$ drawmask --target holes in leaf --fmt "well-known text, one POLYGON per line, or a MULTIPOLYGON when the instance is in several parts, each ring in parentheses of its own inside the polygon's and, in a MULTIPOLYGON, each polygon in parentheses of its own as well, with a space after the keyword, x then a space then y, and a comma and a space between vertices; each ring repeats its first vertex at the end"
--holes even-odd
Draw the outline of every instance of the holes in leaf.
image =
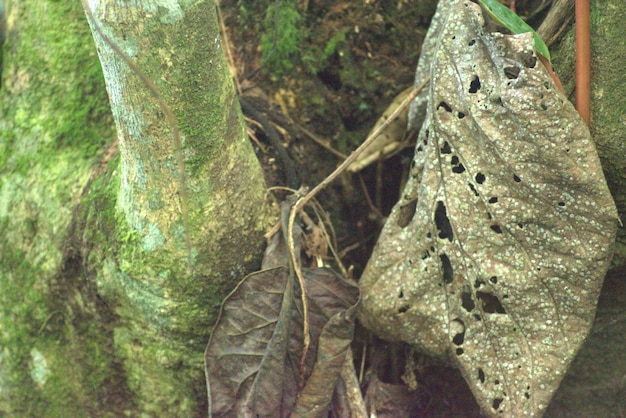
POLYGON ((524 224, 522 223, 517 223, 517 227, 520 229, 523 229, 524 228, 524 224))
POLYGON ((504 399, 502 398, 494 398, 492 402, 492 407, 494 410, 498 410, 500 406, 504 399))
POLYGON ((482 310, 486 313, 497 314, 505 314, 506 312, 500 301, 498 297, 490 293, 478 291, 476 295, 481 302, 482 306, 482 310))
POLYGON ((451 165, 453 166, 452 170, 453 172, 458 174, 462 173, 466 170, 465 169, 462 163, 460 163, 459 158, 456 156, 452 156, 451 161, 451 165))
POLYGON ((401 306, 398 310, 398 313, 404 313, 406 312, 410 309, 410 305, 405 305, 401 306))
POLYGON ((461 348, 457 348, 455 351, 456 355, 460 355, 459 356, 463 354, 464 352, 465 351, 461 348))
POLYGON ((523 55, 526 55, 522 57, 521 56, 523 64, 528 68, 533 68, 536 66, 537 58, 532 52, 529 52, 523 55))
POLYGON ((448 142, 446 140, 443 145, 441 149, 441 153, 444 154, 451 154, 452 151, 450 147, 448 142))
POLYGON ((485 284, 485 282, 479 279, 476 279, 474 283, 474 288, 478 289, 479 288, 484 284, 485 284))
POLYGON ((416 210, 417 199, 413 199, 407 203, 400 208, 400 212, 398 218, 398 225, 403 228, 407 226, 412 220, 416 210))
POLYGON ((483 184, 486 179, 485 175, 484 174, 479 172, 479 173, 476 174, 475 179, 478 184, 483 184))
POLYGON ((476 197, 479 197, 480 196, 477 190, 473 184, 472 183, 468 183, 468 184, 470 188, 473 192, 476 197))
POLYGON ((505 66, 504 71, 505 76, 509 79, 517 79, 520 73, 521 69, 517 67, 506 67, 505 66))
POLYGON ((464 340, 465 330, 465 325, 464 323, 461 319, 457 318, 452 321, 451 328, 456 334, 453 336, 452 341, 455 345, 459 346, 463 344, 464 340))
POLYGON ((497 203, 498 202, 498 198, 496 197, 491 197, 488 202, 491 204, 497 203))
POLYGON ((451 243, 453 240, 453 233, 452 228, 446 213, 446 208, 443 201, 438 201, 437 206, 435 212, 434 218, 436 226, 439 231, 439 238, 444 239, 448 239, 451 243))
POLYGON ((463 119, 465 117, 465 113, 461 112, 458 112, 457 115, 459 119, 463 119))
POLYGON ((462 305, 462 306, 467 312, 471 312, 475 307, 476 306, 472 297, 472 296, 471 292, 470 292, 465 291, 461 293, 462 305))
POLYGON ((402 289, 401 289, 399 293, 398 298, 400 299, 404 297, 402 289))
POLYGON ((483 370, 480 368, 478 368, 478 378, 482 384, 485 380, 485 375, 483 370))
POLYGON ((520 181, 521 183, 521 178, 519 176, 515 175, 513 177, 514 181, 519 183, 520 181))
POLYGON ((491 229, 495 232, 499 234, 502 234, 502 230, 500 226, 496 224, 492 225, 491 224, 490 229, 491 229))
POLYGON ((565 202, 561 201, 559 201, 558 204, 559 207, 563 207, 565 206, 565 202))
POLYGON ((443 275, 443 279, 444 283, 448 284, 452 283, 453 279, 453 268, 449 258, 445 253, 440 255, 440 258, 443 275))
POLYGON ((439 110, 440 108, 444 108, 447 112, 451 112, 452 110, 452 109, 445 101, 441 101, 438 105, 436 109, 439 110))
POLYGON ((491 276, 493 277, 489 277, 491 278, 489 279, 491 283, 496 284, 497 284, 498 280, 497 276, 491 276))
POLYGON ((475 93, 479 90, 481 86, 480 81, 478 76, 476 75, 474 79, 472 80, 470 84, 469 93, 475 93))
POLYGON ((473 46, 476 42, 475 38, 474 40, 473 38, 468 44, 468 46, 473 46))
POLYGON ((546 110, 548 109, 547 105, 546 105, 543 103, 541 103, 540 106, 542 110, 546 110))

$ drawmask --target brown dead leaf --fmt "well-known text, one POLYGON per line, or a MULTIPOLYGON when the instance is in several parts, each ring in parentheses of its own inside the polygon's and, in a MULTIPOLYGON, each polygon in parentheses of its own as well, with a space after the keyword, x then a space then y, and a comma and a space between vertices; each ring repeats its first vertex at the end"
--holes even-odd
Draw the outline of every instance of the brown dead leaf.
MULTIPOLYGON (((216 417, 286 417, 296 411, 298 416, 322 416, 331 398, 347 351, 352 340, 354 308, 360 295, 357 286, 344 280, 329 268, 302 269, 309 307, 309 327, 311 339, 305 362, 305 376, 300 376, 300 359, 303 347, 303 321, 300 289, 287 263, 289 259, 282 235, 276 234, 268 247, 264 265, 274 267, 247 276, 225 300, 205 353, 206 372, 210 415, 216 417)), ((297 227, 297 237, 303 234, 297 227)))
POLYGON ((610 262, 618 217, 588 130, 566 98, 556 88, 536 55, 531 34, 509 36, 485 33, 479 6, 467 0, 440 1, 434 42, 428 72, 431 79, 424 122, 418 140, 410 178, 402 196, 388 220, 361 281, 363 296, 359 319, 383 338, 411 343, 432 356, 448 359, 460 369, 484 413, 489 416, 508 417, 541 415, 589 331, 593 319, 602 280, 610 262))

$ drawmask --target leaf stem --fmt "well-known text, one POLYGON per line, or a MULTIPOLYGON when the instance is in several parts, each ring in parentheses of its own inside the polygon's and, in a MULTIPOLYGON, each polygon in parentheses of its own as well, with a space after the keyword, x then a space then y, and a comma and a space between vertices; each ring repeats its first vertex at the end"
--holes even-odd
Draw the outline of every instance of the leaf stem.
POLYGON ((576 35, 576 107, 581 117, 588 127, 590 124, 590 75, 591 71, 590 52, 590 5, 589 1, 579 1, 575 1, 576 35))
POLYGON ((294 206, 292 210, 297 212, 303 208, 308 201, 329 184, 340 174, 348 168, 358 157, 374 140, 382 130, 386 128, 399 114, 417 95, 427 84, 431 80, 428 76, 422 83, 413 90, 384 123, 379 126, 375 131, 371 133, 367 139, 338 166, 335 170, 316 186, 305 196, 298 201, 294 206))

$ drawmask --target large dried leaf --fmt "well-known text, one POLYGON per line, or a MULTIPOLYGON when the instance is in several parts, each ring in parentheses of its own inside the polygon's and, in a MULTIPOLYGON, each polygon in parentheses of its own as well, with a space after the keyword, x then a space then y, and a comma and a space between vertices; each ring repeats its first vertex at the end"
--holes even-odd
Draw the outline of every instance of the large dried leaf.
POLYGON ((438 12, 450 11, 440 17, 430 68, 431 83, 426 116, 419 136, 411 175, 401 199, 388 219, 361 282, 363 297, 360 319, 384 338, 409 342, 432 355, 449 359, 459 367, 485 414, 493 416, 541 416, 591 326, 602 281, 610 260, 617 223, 616 212, 589 132, 569 102, 558 92, 534 51, 532 34, 509 36, 485 33, 479 7, 468 1, 441 1, 438 12))
POLYGON ((354 326, 353 313, 359 294, 358 288, 327 268, 303 269, 309 307, 309 322, 311 341, 305 362, 305 376, 300 376, 300 362, 303 346, 303 317, 299 286, 290 274, 290 269, 284 266, 276 267, 278 263, 286 261, 284 240, 278 235, 268 248, 264 265, 275 267, 248 275, 224 302, 218 321, 212 333, 205 355, 210 414, 214 417, 288 417, 296 407, 302 415, 316 416, 323 412, 329 403, 351 340, 354 326), (302 379, 303 390, 297 391, 302 379))
MULTIPOLYGON (((358 287, 351 285, 329 269, 312 269, 303 271, 307 284, 307 294, 309 298, 311 319, 311 326, 322 331, 318 338, 318 344, 312 370, 302 391, 298 395, 298 399, 292 415, 296 417, 327 417, 327 408, 331 401, 334 389, 353 338, 355 310, 359 295, 358 287)), ((312 346, 311 355, 315 352, 312 346)))

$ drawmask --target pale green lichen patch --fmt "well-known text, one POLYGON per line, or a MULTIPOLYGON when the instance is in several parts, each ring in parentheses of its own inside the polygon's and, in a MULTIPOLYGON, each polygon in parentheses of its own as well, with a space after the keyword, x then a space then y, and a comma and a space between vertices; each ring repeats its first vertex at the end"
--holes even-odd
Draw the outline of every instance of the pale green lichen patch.
POLYGON ((50 371, 47 361, 43 354, 35 348, 30 350, 31 360, 30 374, 34 382, 40 387, 44 386, 48 378, 50 371))

